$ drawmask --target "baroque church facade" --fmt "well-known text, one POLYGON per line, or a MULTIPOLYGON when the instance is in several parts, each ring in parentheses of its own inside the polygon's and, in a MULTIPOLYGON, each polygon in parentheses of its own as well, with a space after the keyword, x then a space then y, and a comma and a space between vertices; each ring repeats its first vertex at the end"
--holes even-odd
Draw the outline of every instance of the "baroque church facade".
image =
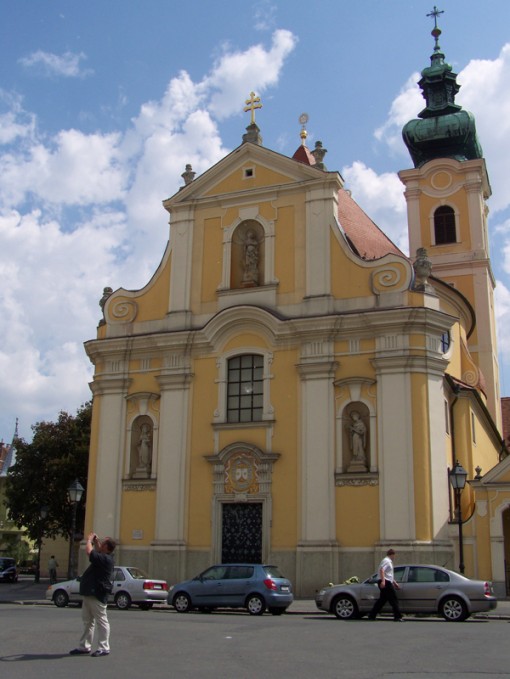
POLYGON ((490 185, 473 117, 454 102, 459 85, 439 46, 436 26, 434 51, 420 83, 427 106, 403 132, 414 166, 400 173, 407 204, 411 258, 399 250, 354 201, 338 172, 326 170, 321 142, 310 152, 303 125, 302 143, 291 158, 264 147, 254 116, 259 100, 252 94, 246 105, 252 117, 241 145, 198 178, 187 165, 182 189, 162 203, 170 216, 170 238, 160 266, 144 289, 134 291, 105 289, 97 337, 84 345, 94 367, 92 428, 86 527, 118 540, 118 559, 175 583, 217 562, 276 562, 293 582, 297 596, 309 596, 326 583, 371 574, 390 545, 399 552, 399 561, 439 563, 455 570, 459 561, 457 510, 448 475, 458 459, 470 480, 461 496, 466 575, 492 579, 500 590, 504 589, 510 464, 502 436, 493 294, 494 282, 489 257, 487 220, 490 185), (493 500, 496 486, 502 489, 498 503, 493 500))

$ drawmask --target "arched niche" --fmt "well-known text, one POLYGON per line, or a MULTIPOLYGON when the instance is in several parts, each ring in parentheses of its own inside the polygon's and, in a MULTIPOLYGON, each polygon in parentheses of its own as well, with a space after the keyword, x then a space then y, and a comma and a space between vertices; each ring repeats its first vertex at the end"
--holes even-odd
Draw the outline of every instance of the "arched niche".
POLYGON ((237 226, 232 234, 230 276, 230 289, 239 289, 257 287, 264 284, 265 276, 265 244, 264 229, 259 222, 253 219, 248 219, 243 221, 237 226))

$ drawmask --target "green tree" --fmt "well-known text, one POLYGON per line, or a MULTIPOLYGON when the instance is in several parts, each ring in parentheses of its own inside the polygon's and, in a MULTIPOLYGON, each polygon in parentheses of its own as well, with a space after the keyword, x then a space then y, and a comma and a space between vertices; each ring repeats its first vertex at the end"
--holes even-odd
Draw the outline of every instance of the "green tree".
MULTIPOLYGON (((88 461, 92 404, 89 402, 79 407, 76 417, 60 411, 57 422, 39 422, 32 426, 33 440, 29 444, 22 438, 15 439, 16 463, 8 472, 6 487, 6 504, 9 510, 10 519, 19 527, 25 527, 30 538, 36 541, 42 537, 69 536, 72 524, 72 510, 67 495, 68 486, 77 478, 86 490, 87 483, 88 461), (41 520, 41 510, 44 506, 47 511, 47 517, 41 520)), ((83 530, 86 495, 86 491, 77 507, 76 528, 77 532, 83 530)))

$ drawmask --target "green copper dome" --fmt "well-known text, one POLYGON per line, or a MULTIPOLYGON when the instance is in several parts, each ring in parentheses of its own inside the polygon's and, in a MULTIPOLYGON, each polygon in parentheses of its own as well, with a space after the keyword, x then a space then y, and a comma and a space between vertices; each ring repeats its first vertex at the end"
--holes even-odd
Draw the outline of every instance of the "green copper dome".
POLYGON ((419 167, 432 159, 449 157, 461 161, 483 157, 482 150, 477 138, 474 116, 455 103, 455 96, 461 88, 456 79, 458 75, 452 71, 451 65, 445 62, 445 57, 440 48, 438 39, 441 32, 437 25, 437 17, 440 13, 435 6, 431 14, 435 19, 436 25, 432 32, 435 42, 434 52, 431 57, 431 65, 422 70, 419 85, 427 105, 418 115, 418 119, 409 121, 403 128, 403 138, 412 158, 415 167, 419 167))

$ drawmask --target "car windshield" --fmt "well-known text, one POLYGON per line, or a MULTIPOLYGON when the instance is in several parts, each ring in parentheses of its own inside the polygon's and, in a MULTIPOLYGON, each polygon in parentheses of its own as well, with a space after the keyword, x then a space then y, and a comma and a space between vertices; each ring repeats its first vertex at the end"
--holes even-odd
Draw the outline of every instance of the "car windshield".
POLYGON ((126 569, 130 575, 133 579, 146 579, 147 575, 141 569, 131 567, 126 569))
POLYGON ((5 569, 9 567, 14 565, 14 561, 13 559, 5 558, 0 558, 0 569, 5 569))

